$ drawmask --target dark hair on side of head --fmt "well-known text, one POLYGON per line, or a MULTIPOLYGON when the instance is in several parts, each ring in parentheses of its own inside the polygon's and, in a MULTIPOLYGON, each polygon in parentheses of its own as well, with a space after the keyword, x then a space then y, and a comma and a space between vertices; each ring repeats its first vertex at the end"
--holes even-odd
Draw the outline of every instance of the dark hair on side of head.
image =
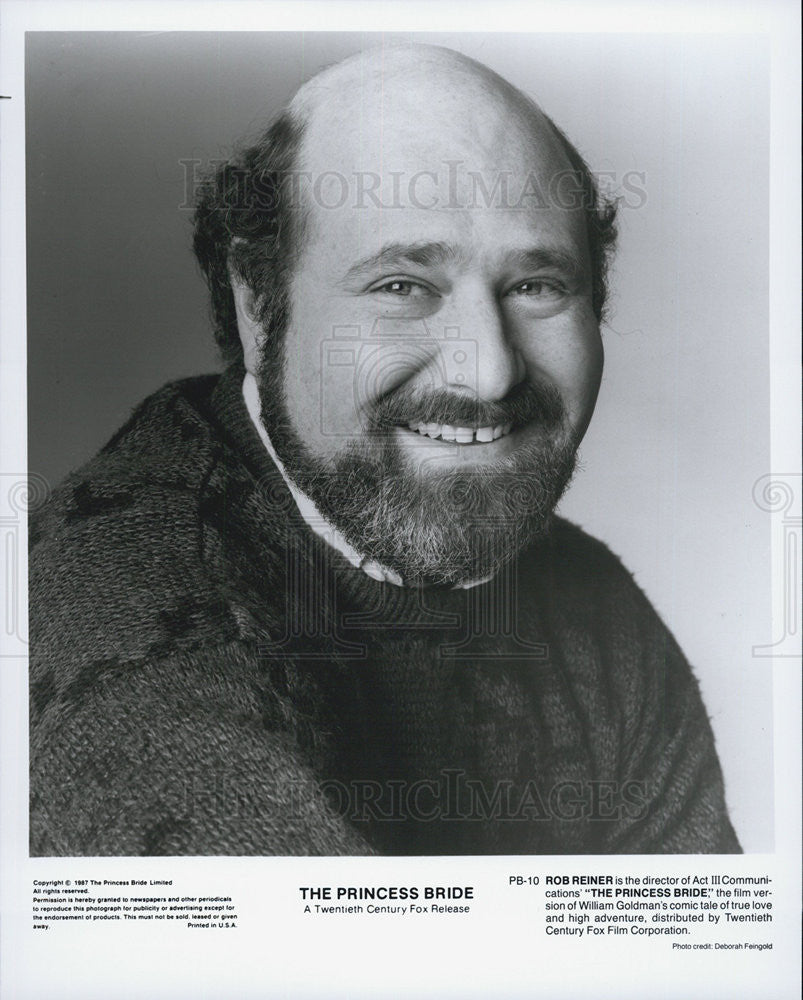
POLYGON ((598 321, 603 320, 608 294, 608 272, 616 248, 617 232, 616 224, 617 202, 601 193, 588 165, 581 155, 560 128, 549 117, 545 116, 553 129, 570 163, 572 171, 579 182, 583 208, 585 212, 592 281, 592 307, 598 321))
POLYGON ((232 272, 253 291, 257 317, 271 342, 281 337, 289 317, 288 283, 301 236, 302 222, 300 206, 293 204, 293 178, 304 127, 286 110, 270 125, 257 142, 214 170, 201 183, 195 205, 193 249, 210 291, 215 338, 223 359, 228 362, 236 361, 242 354, 231 283, 232 272))

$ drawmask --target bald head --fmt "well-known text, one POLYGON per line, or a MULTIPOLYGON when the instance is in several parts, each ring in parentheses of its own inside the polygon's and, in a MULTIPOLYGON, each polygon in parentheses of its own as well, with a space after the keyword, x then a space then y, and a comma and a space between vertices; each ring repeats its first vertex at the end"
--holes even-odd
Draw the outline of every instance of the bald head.
POLYGON ((533 101, 489 68, 455 51, 436 46, 412 43, 370 48, 320 72, 300 88, 289 105, 291 111, 312 124, 318 111, 341 122, 347 120, 356 110, 360 114, 411 113, 414 119, 437 113, 459 116, 464 122, 476 121, 485 112, 510 116, 511 123, 523 124, 543 116, 533 101))
POLYGON ((512 209, 537 205, 541 212, 555 209, 552 180, 573 175, 566 190, 575 210, 573 225, 580 228, 590 264, 594 310, 599 317, 605 300, 606 261, 615 237, 613 207, 601 200, 586 164, 565 137, 531 99, 487 67, 453 50, 421 44, 397 44, 363 51, 318 73, 300 88, 286 109, 258 142, 216 172, 202 188, 196 215, 195 249, 211 288, 219 344, 225 357, 236 357, 240 349, 229 278, 233 270, 253 289, 265 325, 278 336, 286 319, 286 288, 292 261, 296 261, 309 233, 330 227, 334 212, 354 207, 454 209, 491 206, 512 209))
POLYGON ((369 49, 319 73, 297 92, 288 110, 305 127, 300 163, 333 171, 385 174, 437 170, 443 162, 459 162, 469 169, 499 173, 505 170, 568 170, 572 168, 557 131, 532 100, 487 67, 452 50, 428 45, 412 44, 369 49))
POLYGON ((472 84, 484 81, 490 87, 526 98, 503 78, 486 66, 454 50, 439 46, 417 43, 395 43, 365 49, 321 71, 300 87, 290 104, 294 108, 310 108, 324 96, 339 88, 358 88, 364 91, 397 81, 413 86, 418 79, 433 88, 443 82, 448 86, 462 78, 472 84))

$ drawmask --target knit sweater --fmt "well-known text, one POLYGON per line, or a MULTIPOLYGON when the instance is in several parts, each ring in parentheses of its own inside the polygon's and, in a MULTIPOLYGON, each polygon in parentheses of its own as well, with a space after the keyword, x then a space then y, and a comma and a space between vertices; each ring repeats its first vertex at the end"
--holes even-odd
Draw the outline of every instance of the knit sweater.
POLYGON ((36 855, 241 855, 667 853, 735 852, 740 849, 726 812, 720 768, 696 681, 676 643, 624 567, 603 545, 562 519, 495 579, 474 589, 402 588, 368 578, 307 527, 248 417, 240 391, 243 372, 235 367, 224 374, 172 383, 145 401, 96 458, 66 480, 31 522, 30 589, 31 653, 31 854, 36 855))

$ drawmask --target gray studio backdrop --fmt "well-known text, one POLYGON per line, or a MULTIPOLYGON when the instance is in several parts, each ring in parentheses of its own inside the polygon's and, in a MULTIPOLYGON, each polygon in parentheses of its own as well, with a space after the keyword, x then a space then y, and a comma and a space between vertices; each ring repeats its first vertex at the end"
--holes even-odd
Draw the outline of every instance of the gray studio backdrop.
MULTIPOLYGON (((605 338, 607 366, 598 408, 582 451, 583 466, 561 510, 619 553, 670 625, 696 668, 717 736, 734 823, 748 851, 772 848, 772 733, 770 660, 754 655, 753 646, 771 643, 769 519, 752 500, 753 484, 769 470, 768 304, 768 57, 760 41, 743 36, 415 35, 460 50, 486 63, 536 98, 622 198, 621 241, 605 338)), ((308 76, 383 36, 332 33, 127 33, 29 33, 26 64, 29 468, 54 483, 97 451, 141 399, 166 381, 219 368, 208 321, 205 291, 191 254, 191 213, 187 205, 188 162, 223 157, 237 138, 254 134, 308 76)))

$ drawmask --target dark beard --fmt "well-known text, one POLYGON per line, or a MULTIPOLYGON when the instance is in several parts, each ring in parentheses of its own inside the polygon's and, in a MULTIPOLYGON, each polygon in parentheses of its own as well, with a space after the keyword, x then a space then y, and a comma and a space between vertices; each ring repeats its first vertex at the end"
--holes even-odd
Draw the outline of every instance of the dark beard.
POLYGON ((575 469, 576 445, 565 432, 565 412, 560 394, 548 383, 520 384, 501 402, 484 403, 440 389, 419 397, 401 388, 376 401, 363 441, 353 442, 329 462, 311 454, 290 423, 284 398, 282 365, 263 357, 258 376, 262 422, 290 479, 312 500, 323 517, 361 554, 399 573, 405 583, 454 584, 490 576, 547 530, 551 516, 575 469), (395 439, 394 427, 417 421, 488 427, 509 422, 520 426, 537 420, 540 432, 537 439, 491 465, 445 473, 421 472, 412 467, 395 439))

